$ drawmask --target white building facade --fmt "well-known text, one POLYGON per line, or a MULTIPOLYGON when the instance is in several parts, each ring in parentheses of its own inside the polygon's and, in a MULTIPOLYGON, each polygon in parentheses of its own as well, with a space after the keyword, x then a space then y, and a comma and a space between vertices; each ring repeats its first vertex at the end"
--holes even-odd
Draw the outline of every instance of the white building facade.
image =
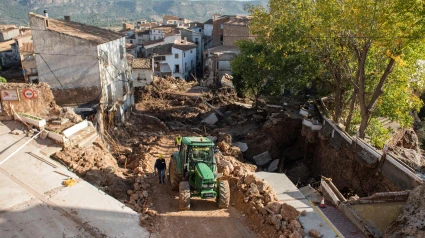
POLYGON ((39 81, 48 83, 51 87, 57 103, 63 106, 77 106, 97 103, 103 106, 104 110, 114 112, 118 120, 125 120, 125 113, 130 106, 134 104, 134 97, 131 92, 132 86, 132 80, 131 71, 127 65, 126 52, 126 40, 124 36, 107 30, 78 23, 53 19, 29 12, 30 23, 32 30, 34 49, 37 64, 39 81))

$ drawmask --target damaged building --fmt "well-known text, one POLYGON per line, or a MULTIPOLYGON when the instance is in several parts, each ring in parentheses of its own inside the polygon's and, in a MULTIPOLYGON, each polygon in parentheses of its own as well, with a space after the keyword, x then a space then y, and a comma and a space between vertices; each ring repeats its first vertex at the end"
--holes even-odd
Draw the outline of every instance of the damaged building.
POLYGON ((134 98, 131 93, 132 85, 131 71, 128 66, 126 56, 126 40, 124 35, 107 30, 74 22, 73 23, 68 15, 64 20, 50 19, 47 14, 41 15, 29 13, 30 25, 32 29, 35 59, 37 64, 39 81, 48 83, 51 87, 57 104, 61 106, 70 106, 94 112, 100 106, 107 112, 111 112, 116 121, 124 121, 125 113, 130 106, 134 104, 134 98))

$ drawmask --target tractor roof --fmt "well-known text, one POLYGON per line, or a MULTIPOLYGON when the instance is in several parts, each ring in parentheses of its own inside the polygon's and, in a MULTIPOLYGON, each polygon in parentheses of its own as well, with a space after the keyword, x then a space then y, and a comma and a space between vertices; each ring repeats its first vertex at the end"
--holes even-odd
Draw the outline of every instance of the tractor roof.
POLYGON ((183 137, 183 143, 184 143, 191 146, 214 146, 214 144, 209 138, 205 137, 183 137))

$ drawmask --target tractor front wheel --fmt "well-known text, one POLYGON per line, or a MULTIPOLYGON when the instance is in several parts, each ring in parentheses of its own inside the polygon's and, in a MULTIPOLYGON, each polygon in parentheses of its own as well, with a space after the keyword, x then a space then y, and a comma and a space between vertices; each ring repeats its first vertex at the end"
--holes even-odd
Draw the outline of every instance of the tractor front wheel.
POLYGON ((171 186, 172 189, 176 191, 179 190, 179 184, 182 179, 182 176, 177 173, 177 168, 176 159, 175 159, 172 157, 169 164, 169 179, 171 186))
POLYGON ((221 208, 228 208, 230 201, 230 189, 229 184, 227 180, 220 180, 218 183, 218 192, 217 199, 218 207, 221 208))
POLYGON ((190 185, 188 181, 181 181, 179 185, 179 209, 182 210, 189 210, 190 208, 190 185))

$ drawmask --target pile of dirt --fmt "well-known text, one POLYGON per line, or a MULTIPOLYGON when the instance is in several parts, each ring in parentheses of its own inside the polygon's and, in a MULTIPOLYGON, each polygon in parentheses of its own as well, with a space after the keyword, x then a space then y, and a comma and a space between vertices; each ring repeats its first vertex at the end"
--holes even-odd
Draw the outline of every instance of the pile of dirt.
POLYGON ((248 218, 252 229, 258 233, 262 237, 304 237, 305 233, 298 219, 300 213, 293 207, 287 204, 278 202, 277 197, 272 188, 267 182, 256 177, 253 173, 256 169, 256 166, 242 163, 232 156, 222 156, 217 152, 216 157, 218 160, 218 171, 224 174, 224 179, 229 180, 231 191, 231 203, 248 218))
POLYGON ((97 139, 92 146, 82 148, 74 147, 66 147, 62 150, 55 153, 52 157, 67 166, 69 170, 74 172, 95 186, 121 201, 124 201, 127 197, 126 192, 130 185, 125 172, 118 167, 117 162, 101 140, 97 139))
POLYGON ((20 101, 10 101, 7 103, 3 103, 3 111, 7 119, 12 119, 14 114, 12 108, 18 113, 21 112, 30 114, 34 116, 45 118, 47 117, 58 116, 61 114, 61 109, 56 103, 53 95, 49 85, 45 83, 36 84, 14 83, 0 83, 0 90, 17 90, 20 101), (24 96, 24 91, 28 89, 35 93, 33 98, 29 99, 24 96))
POLYGON ((395 134, 392 139, 388 144, 390 153, 417 171, 425 174, 425 159, 421 152, 420 145, 418 137, 413 129, 402 129, 395 134))
POLYGON ((389 238, 408 237, 425 237, 425 185, 422 185, 415 188, 410 194, 401 214, 399 216, 387 229, 383 237, 389 238))
POLYGON ((185 91, 190 88, 196 85, 198 82, 189 82, 182 80, 176 79, 172 77, 162 78, 155 76, 153 80, 152 84, 144 86, 144 87, 137 90, 136 95, 136 100, 139 102, 147 100, 154 98, 162 98, 164 93, 168 91, 185 91))
POLYGON ((152 222, 152 218, 157 215, 157 211, 150 208, 153 206, 152 200, 150 195, 151 193, 151 185, 147 176, 143 175, 136 178, 133 185, 133 189, 128 190, 127 193, 130 197, 129 200, 125 202, 126 206, 141 214, 140 215, 140 223, 141 225, 149 228, 150 223, 152 222))

